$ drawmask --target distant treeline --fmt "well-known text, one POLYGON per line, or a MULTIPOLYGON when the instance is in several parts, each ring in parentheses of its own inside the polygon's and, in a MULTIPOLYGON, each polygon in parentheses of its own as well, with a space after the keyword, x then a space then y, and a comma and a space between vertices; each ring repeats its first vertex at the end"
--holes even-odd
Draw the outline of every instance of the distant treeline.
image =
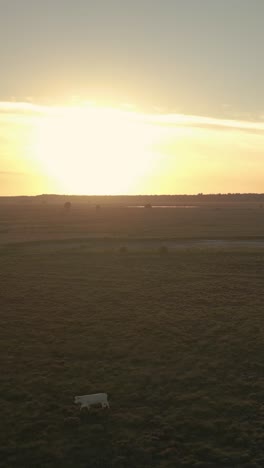
POLYGON ((195 195, 134 195, 98 196, 60 195, 50 194, 46 194, 35 196, 0 197, 0 204, 62 204, 70 201, 72 203, 80 203, 104 205, 123 205, 127 206, 152 204, 153 205, 171 205, 180 204, 189 205, 195 203, 215 203, 219 202, 223 203, 228 202, 264 202, 264 194, 252 193, 204 194, 200 193, 195 195))

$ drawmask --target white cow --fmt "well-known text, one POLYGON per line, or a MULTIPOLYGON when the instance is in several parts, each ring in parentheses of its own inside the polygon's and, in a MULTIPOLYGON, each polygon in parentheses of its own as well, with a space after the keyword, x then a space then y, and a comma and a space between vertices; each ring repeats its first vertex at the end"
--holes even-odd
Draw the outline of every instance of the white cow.
POLYGON ((92 405, 94 405, 101 404, 102 408, 110 408, 109 402, 108 401, 108 397, 106 393, 99 393, 95 394, 79 396, 75 396, 74 401, 74 403, 79 404, 80 404, 80 410, 86 407, 89 410, 92 405))

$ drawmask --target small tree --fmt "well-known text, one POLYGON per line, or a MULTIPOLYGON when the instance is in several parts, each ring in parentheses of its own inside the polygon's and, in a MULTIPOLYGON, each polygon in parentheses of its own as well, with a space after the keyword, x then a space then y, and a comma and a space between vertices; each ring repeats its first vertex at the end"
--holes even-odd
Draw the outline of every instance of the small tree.
POLYGON ((126 246, 122 246, 119 248, 119 252, 122 254, 125 254, 129 251, 128 250, 126 246))
POLYGON ((68 211, 70 210, 72 205, 71 206, 71 202, 67 202, 64 204, 64 208, 67 212, 68 211))
POLYGON ((161 246, 160 245, 159 250, 160 255, 167 255, 168 253, 168 247, 166 246, 161 246))
POLYGON ((145 209, 151 209, 152 207, 152 205, 150 204, 146 204, 145 207, 145 209))

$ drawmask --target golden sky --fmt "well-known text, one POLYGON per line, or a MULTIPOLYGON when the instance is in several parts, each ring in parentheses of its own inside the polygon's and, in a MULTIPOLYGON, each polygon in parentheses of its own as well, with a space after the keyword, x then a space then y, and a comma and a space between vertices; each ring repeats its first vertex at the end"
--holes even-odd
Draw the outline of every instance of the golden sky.
POLYGON ((55 193, 103 194, 229 192, 262 192, 264 175, 264 92, 263 29, 264 0, 0 0, 0 195, 55 193))
POLYGON ((167 114, 155 112, 147 114, 125 107, 117 109, 86 103, 64 107, 52 107, 20 102, 1 102, 0 107, 0 195, 12 195, 50 193, 91 194, 149 194, 243 192, 263 192, 263 182, 264 123, 259 122, 221 119, 180 114, 167 114))

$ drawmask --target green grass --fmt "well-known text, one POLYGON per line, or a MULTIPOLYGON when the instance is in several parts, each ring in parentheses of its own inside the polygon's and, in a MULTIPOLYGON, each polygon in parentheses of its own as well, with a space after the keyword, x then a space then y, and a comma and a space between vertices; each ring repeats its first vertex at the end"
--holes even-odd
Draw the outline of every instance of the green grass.
POLYGON ((85 249, 62 249, 49 253, 36 248, 16 246, 0 250, 0 301, 1 307, 0 352, 1 365, 0 384, 1 422, 0 447, 0 465, 7 467, 126 467, 130 468, 157 467, 264 467, 264 330, 263 298, 264 250, 200 250, 170 251, 165 255, 155 252, 90 252, 85 249), (73 403, 73 396, 97 392, 109 392, 111 409, 107 411, 94 410, 80 414, 73 403))

